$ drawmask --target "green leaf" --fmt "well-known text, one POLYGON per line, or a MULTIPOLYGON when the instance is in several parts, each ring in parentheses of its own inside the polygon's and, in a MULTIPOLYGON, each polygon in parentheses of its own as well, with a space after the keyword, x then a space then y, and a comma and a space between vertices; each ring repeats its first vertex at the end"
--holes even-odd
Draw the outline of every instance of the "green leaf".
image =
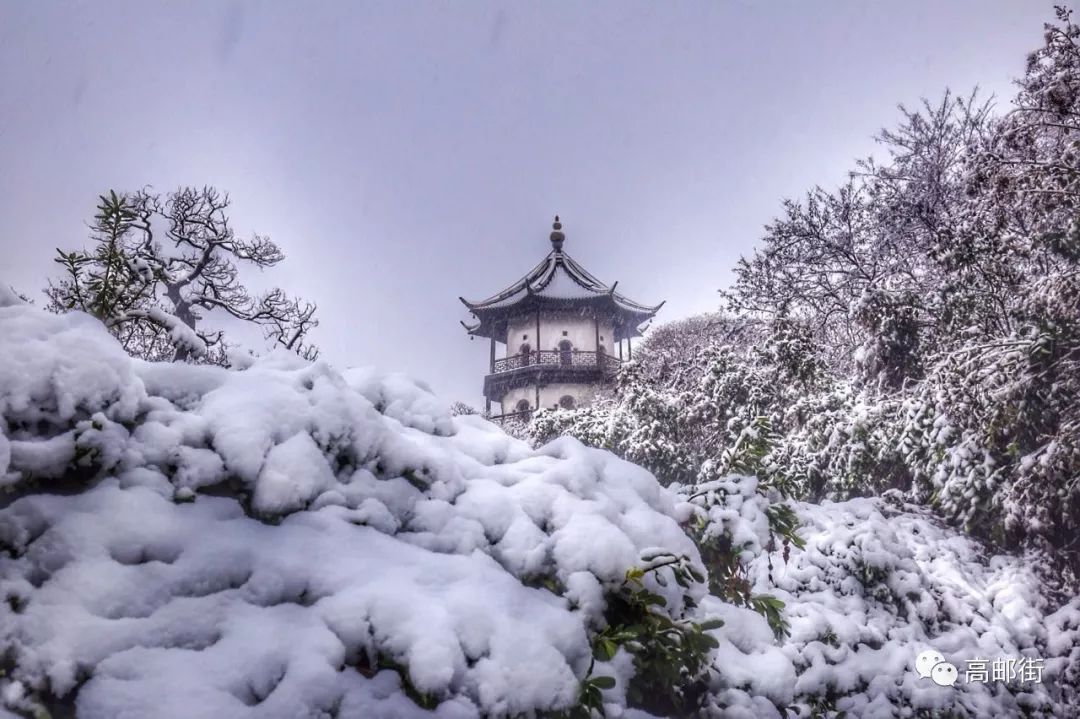
POLYGON ((603 689, 611 689, 615 687, 616 683, 615 678, 608 676, 597 676, 590 678, 589 681, 596 687, 603 689))
POLYGON ((618 648, 616 644, 607 637, 599 637, 594 645, 593 652, 595 658, 602 661, 609 661, 615 656, 618 648))
POLYGON ((647 605, 656 605, 666 607, 667 605, 667 601, 663 596, 645 591, 641 593, 640 599, 647 605))

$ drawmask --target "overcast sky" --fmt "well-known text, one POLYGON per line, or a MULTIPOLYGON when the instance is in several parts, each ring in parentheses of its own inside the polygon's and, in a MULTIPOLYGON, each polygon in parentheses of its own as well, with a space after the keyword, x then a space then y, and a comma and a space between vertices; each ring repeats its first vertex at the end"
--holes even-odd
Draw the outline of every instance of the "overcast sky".
POLYGON ((643 303, 667 301, 658 322, 712 309, 736 259, 752 249, 783 198, 840 182, 856 157, 873 151, 872 134, 896 118, 896 104, 978 85, 1007 103, 1027 52, 1038 46, 1053 3, 1034 0, 898 0, 894 2, 505 2, 65 2, 0 0, 0 280, 36 296, 53 270, 54 247, 83 247, 96 196, 106 190, 212 184, 231 193, 237 230, 269 234, 286 252, 287 260, 260 279, 317 301, 322 322, 314 338, 336 366, 375 365, 425 378, 442 395, 479 404, 487 342, 470 342, 458 322, 469 317, 456 298, 482 299, 519 277, 546 254, 552 214, 563 215, 568 252, 603 280, 643 303))

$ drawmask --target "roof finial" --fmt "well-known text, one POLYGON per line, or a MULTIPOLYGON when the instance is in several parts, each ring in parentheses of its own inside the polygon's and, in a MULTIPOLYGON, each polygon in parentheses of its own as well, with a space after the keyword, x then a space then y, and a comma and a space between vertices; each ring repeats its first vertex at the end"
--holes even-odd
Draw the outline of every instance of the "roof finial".
POLYGON ((550 235, 550 239, 555 252, 561 253, 563 244, 565 239, 565 234, 561 231, 562 225, 559 217, 557 214, 554 219, 553 230, 550 235))

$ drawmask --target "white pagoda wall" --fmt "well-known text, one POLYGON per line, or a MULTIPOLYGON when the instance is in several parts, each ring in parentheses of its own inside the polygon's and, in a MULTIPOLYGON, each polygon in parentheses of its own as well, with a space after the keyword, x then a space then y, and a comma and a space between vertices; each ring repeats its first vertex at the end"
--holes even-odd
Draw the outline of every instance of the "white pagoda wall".
MULTIPOLYGON (((540 408, 554 409, 564 395, 574 396, 576 406, 581 407, 590 405, 601 387, 594 384, 553 383, 540 388, 540 408)), ((502 400, 501 413, 511 413, 517 411, 517 403, 523 399, 528 401, 530 410, 536 410, 536 386, 530 386, 509 390, 502 400)))
MULTIPOLYGON (((593 318, 576 314, 553 314, 543 313, 540 318, 540 335, 539 350, 558 350, 560 341, 569 340, 575 350, 596 352, 597 330, 593 318)), ((590 405, 601 386, 591 383, 557 383, 540 387, 540 408, 554 408, 564 395, 573 396, 578 407, 590 405)), ((517 355, 522 344, 528 343, 533 351, 537 349, 535 316, 522 318, 509 323, 505 346, 505 356, 517 355)), ((530 410, 537 410, 535 385, 510 390, 501 400, 501 413, 516 412, 517 403, 523 399, 528 400, 530 410)), ((613 340, 613 324, 611 320, 601 320, 599 324, 600 343, 606 353, 611 354, 616 352, 613 340)))
MULTIPOLYGON (((576 315, 552 315, 542 314, 540 320, 540 350, 557 350, 559 342, 565 339, 570 341, 576 350, 587 351, 596 351, 596 330, 593 318, 576 315)), ((505 347, 505 356, 517 355, 522 344, 527 342, 533 350, 538 349, 536 338, 536 317, 527 317, 509 323, 505 347)), ((601 344, 606 352, 611 354, 614 347, 613 336, 613 323, 609 320, 600 320, 599 333, 602 337, 601 344)))

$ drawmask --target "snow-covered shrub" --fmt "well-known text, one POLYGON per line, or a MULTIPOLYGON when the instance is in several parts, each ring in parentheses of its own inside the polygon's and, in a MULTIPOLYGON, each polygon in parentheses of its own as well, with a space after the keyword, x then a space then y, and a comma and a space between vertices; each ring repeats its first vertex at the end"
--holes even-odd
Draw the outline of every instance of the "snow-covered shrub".
POLYGON ((588 702, 615 716, 633 706, 694 708, 716 674, 710 660, 716 628, 699 606, 707 590, 698 551, 679 525, 689 512, 645 470, 565 437, 536 451, 477 416, 454 416, 426 388, 401 377, 357 369, 342 373, 284 352, 237 370, 203 365, 147 363, 129 358, 100 323, 79 312, 53 316, 5 297, 0 315, 0 540, 0 656, 5 657, 2 696, 9 708, 28 715, 45 706, 86 717, 504 716, 567 712, 588 702))
POLYGON ((661 362, 647 349, 640 354, 641 362, 628 364, 621 370, 614 397, 577 410, 538 413, 531 425, 532 440, 538 444, 568 434, 591 446, 602 447, 651 470, 664 483, 699 484, 735 471, 756 472, 772 440, 806 418, 790 411, 801 398, 824 383, 823 366, 813 350, 808 332, 797 323, 782 319, 772 323, 770 335, 758 346, 701 343, 675 367, 673 356, 665 354, 666 380, 647 370, 661 362))
POLYGON ((602 398, 590 406, 572 410, 543 410, 537 413, 527 427, 526 435, 533 444, 542 444, 558 437, 569 435, 590 446, 611 450, 623 458, 649 469, 665 484, 693 481, 703 458, 695 442, 696 436, 687 421, 689 416, 685 397, 665 387, 658 387, 642 379, 640 365, 630 364, 621 370, 616 398, 602 398))
POLYGON ((760 471, 777 483, 790 488, 791 493, 805 499, 840 499, 877 493, 892 488, 907 489, 911 484, 911 471, 904 462, 898 439, 902 429, 897 402, 889 396, 878 395, 872 390, 856 388, 851 382, 837 381, 826 389, 799 397, 784 411, 789 417, 784 433, 774 433, 768 451, 763 457, 760 471))
MULTIPOLYGON (((718 618, 696 623, 685 611, 673 617, 668 610, 665 597, 650 590, 643 580, 651 575, 662 586, 667 586, 669 579, 684 589, 705 581, 704 576, 688 559, 658 549, 643 554, 644 565, 629 571, 621 587, 615 592, 608 595, 605 617, 608 626, 595 637, 593 644, 594 659, 613 661, 621 648, 633 658, 634 675, 627 685, 627 702, 658 716, 685 716, 701 712, 708 700, 707 693, 714 674, 711 651, 719 646, 718 640, 707 632, 724 626, 718 618)), ((687 610, 696 609, 696 601, 688 596, 685 601, 687 610)), ((595 701, 591 708, 584 702, 582 708, 602 709, 595 701)))
POLYGON ((905 288, 894 290, 870 286, 852 306, 851 311, 855 324, 861 326, 865 334, 864 344, 856 350, 854 358, 859 378, 865 382, 877 384, 884 390, 901 389, 905 383, 922 377, 922 353, 920 331, 921 315, 925 310, 915 293, 905 288))
POLYGON ((685 488, 676 487, 694 511, 690 532, 709 571, 708 582, 713 595, 733 604, 748 607, 764 616, 776 637, 786 636, 787 627, 783 612, 783 603, 774 596, 756 591, 748 572, 751 561, 780 548, 785 561, 792 547, 802 547, 802 541, 797 532, 797 520, 788 503, 783 501, 778 491, 761 486, 755 477, 730 475, 685 488))
POLYGON ((884 498, 794 505, 801 541, 783 548, 767 546, 767 505, 754 499, 752 478, 728 477, 720 488, 729 498, 729 510, 713 509, 711 517, 746 546, 746 592, 761 594, 782 611, 784 633, 778 638, 760 608, 735 606, 707 596, 703 607, 725 621, 715 662, 726 670, 715 675, 706 714, 727 717, 971 717, 1072 717, 1080 708, 1077 663, 1080 657, 1080 598, 1056 606, 1040 593, 1040 581, 1033 567, 1042 557, 988 556, 977 542, 948 528, 926 510, 902 503, 895 491, 884 498), (1041 661, 1040 681, 967 681, 966 660, 1024 659, 1041 661), (941 687, 915 673, 914 658, 928 647, 938 650, 961 670, 956 687, 941 687))
MULTIPOLYGON (((1039 592, 1040 582, 1033 568, 1044 557, 987 556, 978 543, 945 527, 927 511, 899 501, 895 492, 883 500, 866 498, 818 505, 802 503, 796 505, 804 547, 791 549, 787 560, 762 554, 749 565, 755 588, 766 589, 783 601, 790 635, 779 647, 795 671, 792 702, 796 717, 831 711, 858 717, 941 716, 966 717, 1003 716, 1070 716, 1080 709, 1076 666, 1080 656, 1080 598, 1055 607, 1039 592), (966 660, 1023 658, 1042 660, 1041 681, 965 682, 966 660), (912 661, 925 648, 937 649, 961 671, 956 687, 941 687, 915 673, 912 661)), ((763 694, 769 679, 748 672, 744 691, 751 695, 763 694)))
POLYGON ((1062 323, 1053 331, 1023 330, 997 342, 966 346, 946 354, 903 405, 904 415, 898 444, 914 480, 916 493, 973 533, 1008 546, 1026 545, 1047 549, 1061 572, 1061 585, 1074 591, 1080 584, 1080 560, 1074 548, 1080 516, 1080 388, 1080 366, 1075 358, 1080 350, 1080 335, 1072 323, 1062 323))
POLYGON ((652 385, 669 387, 678 390, 689 389, 697 384, 705 368, 702 363, 693 361, 705 348, 713 346, 726 346, 746 349, 764 340, 766 325, 743 316, 711 312, 671 321, 651 328, 635 350, 634 360, 643 379, 652 385))

